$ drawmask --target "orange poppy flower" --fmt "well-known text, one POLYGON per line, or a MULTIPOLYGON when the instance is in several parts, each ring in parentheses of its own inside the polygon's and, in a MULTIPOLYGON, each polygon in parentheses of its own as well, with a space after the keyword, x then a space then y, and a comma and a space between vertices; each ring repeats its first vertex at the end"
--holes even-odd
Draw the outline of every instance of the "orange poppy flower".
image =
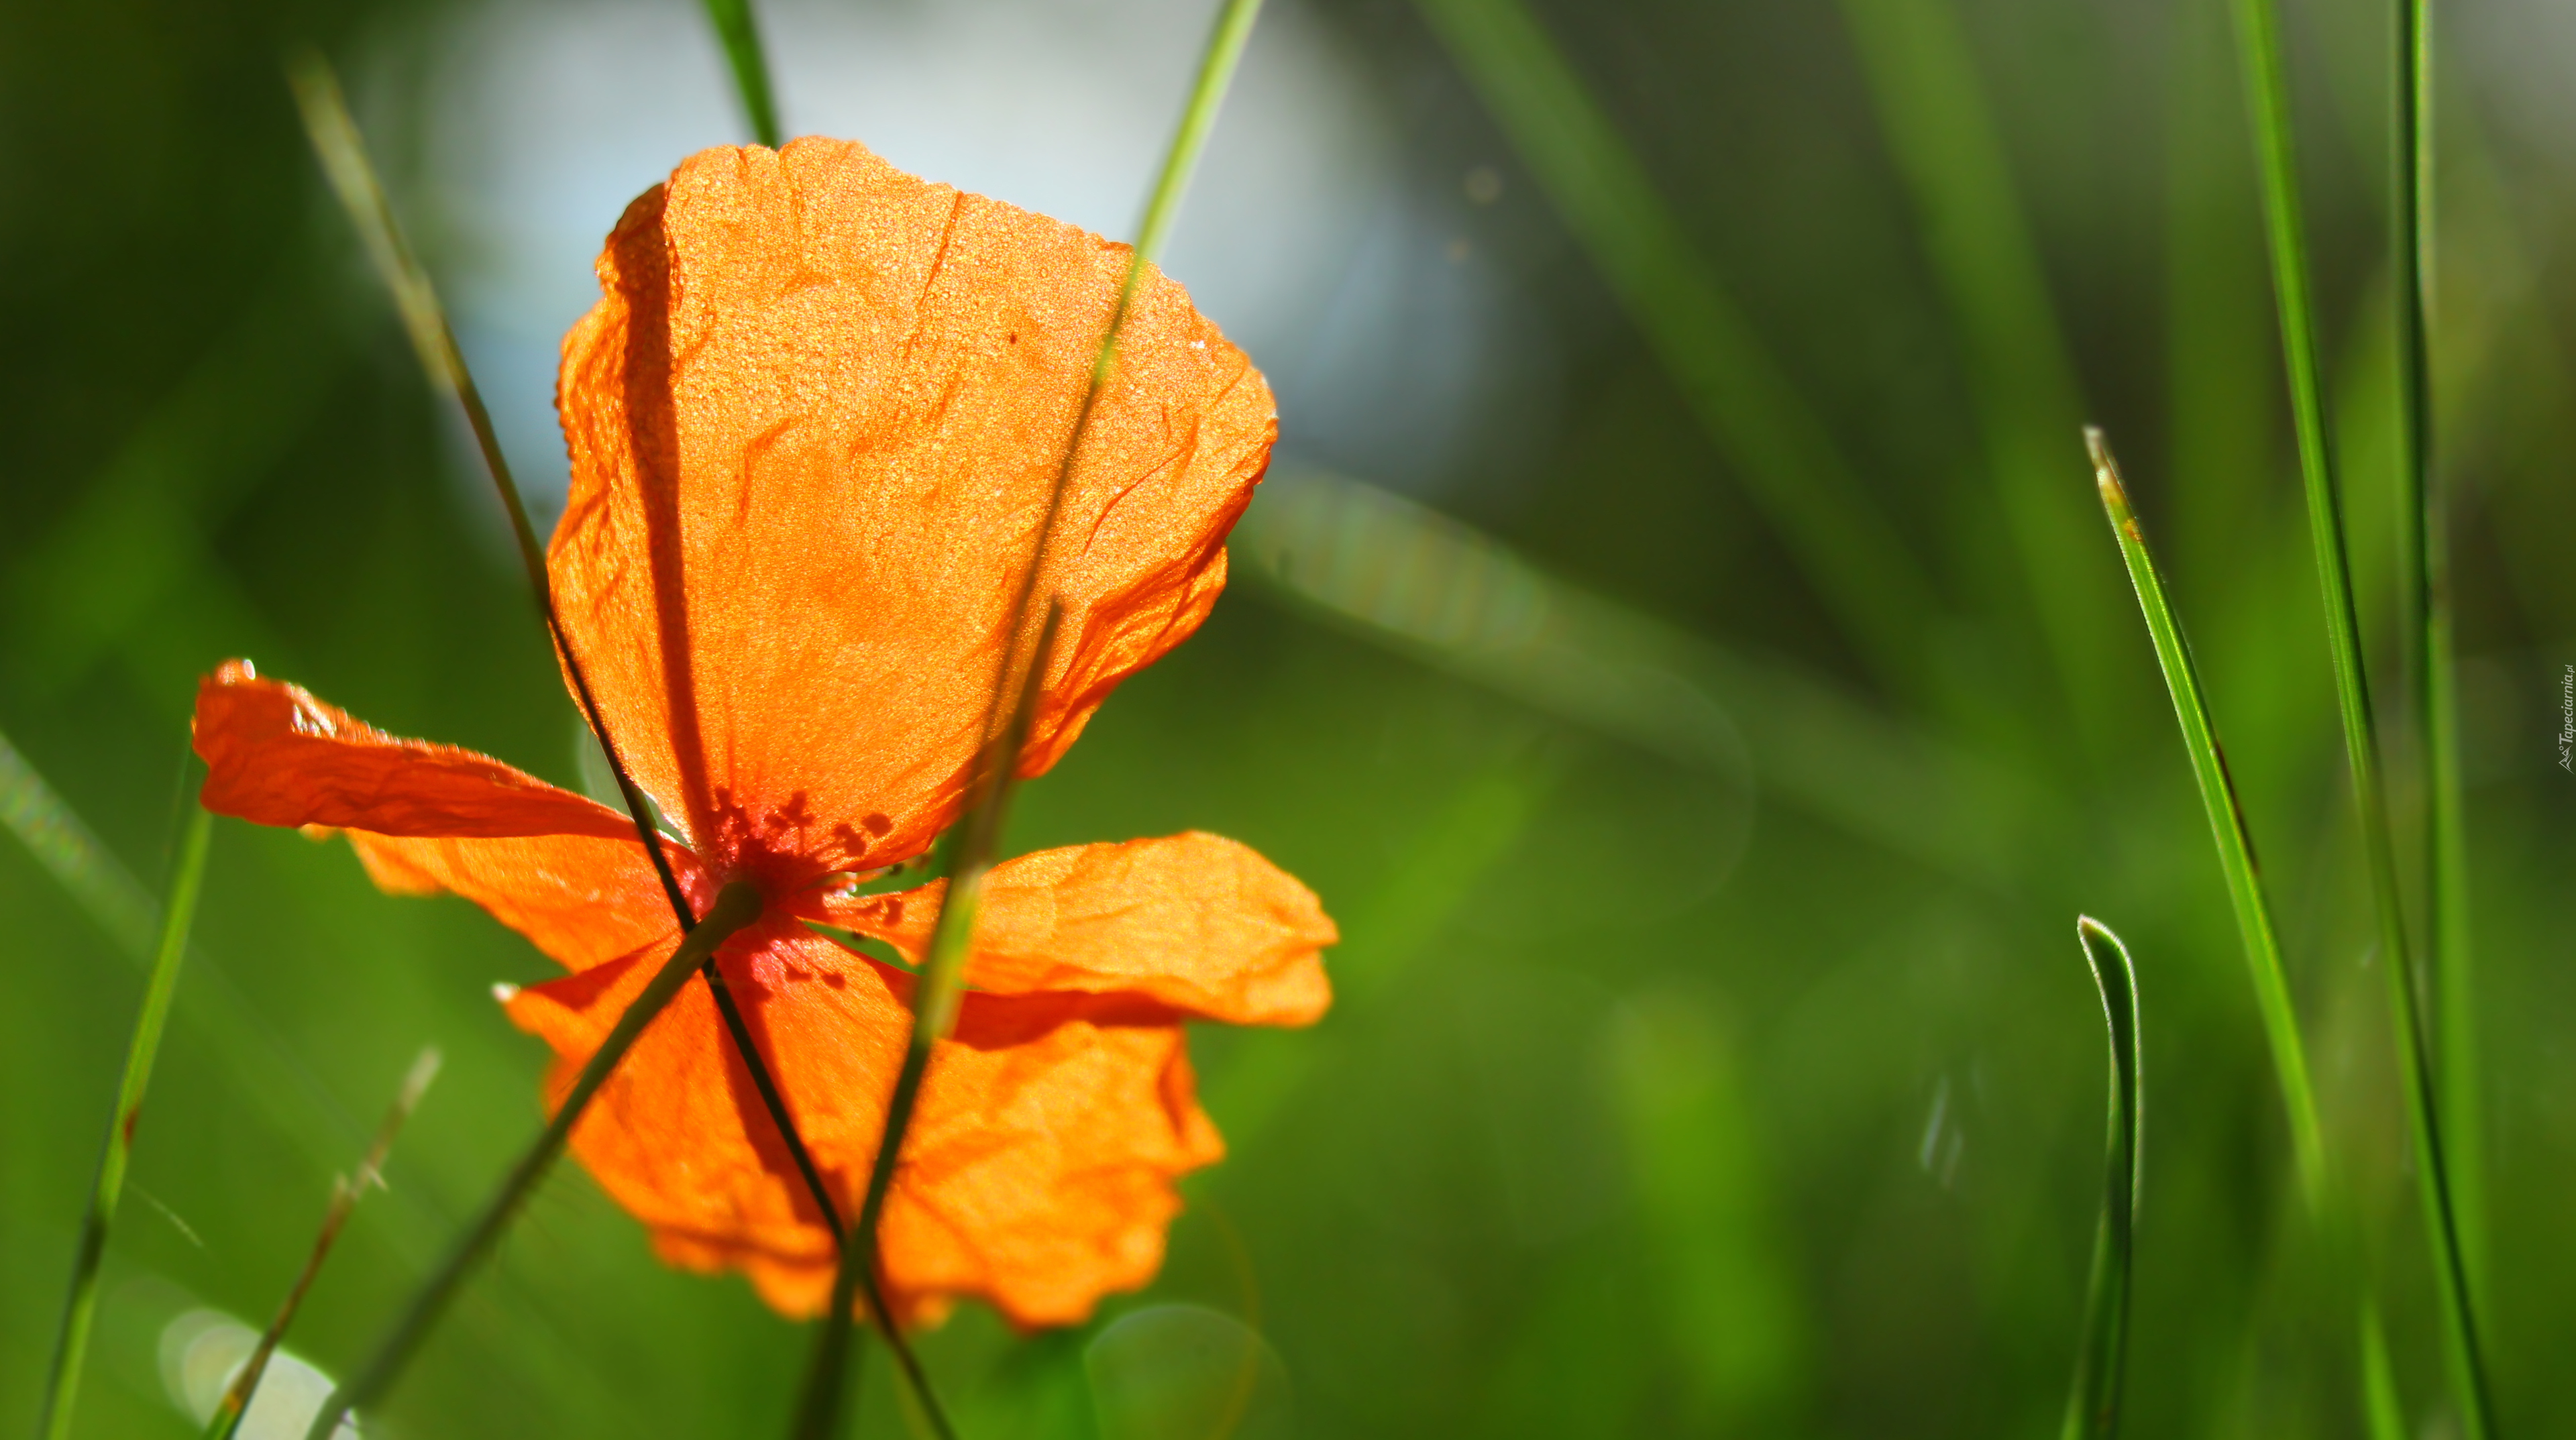
MULTIPOLYGON (((625 761, 681 835, 665 849, 701 913, 726 881, 755 882, 766 909, 717 956, 802 1134, 846 1215, 857 1211, 908 1030, 911 975, 818 937, 806 920, 857 930, 919 962, 941 888, 858 895, 851 879, 917 856, 958 816, 1003 645, 1020 567, 1034 544, 1129 252, 1053 220, 902 174, 857 145, 807 138, 784 148, 704 151, 628 208, 599 263, 604 298, 568 335, 558 400, 572 455, 572 491, 548 559, 562 625, 625 761)), ((1178 1175, 1218 1159, 1223 1146, 1195 1099, 1182 1022, 1305 1025, 1330 1003, 1319 951, 1337 937, 1312 894, 1245 846, 1198 833, 1029 854, 991 872, 955 1033, 936 1053, 882 1224, 885 1281, 899 1314, 930 1318, 954 1295, 983 1296, 1022 1326, 1081 1321, 1104 1292, 1142 1285, 1158 1267, 1178 1175)), ((392 737, 236 661, 203 683, 195 722, 209 808, 263 823, 342 829, 385 889, 454 892, 479 903, 573 973, 510 998, 511 1017, 555 1047, 551 1105, 676 943, 675 921, 628 817, 478 754, 392 737)), ((1063 606, 1019 774, 1048 769, 1116 683, 1190 634, 1223 587, 1226 534, 1265 469, 1276 423, 1264 381, 1173 283, 1148 267, 1121 330, 1119 364, 1090 417, 1039 581, 1063 606)), ((644 1035, 573 1133, 572 1149, 677 1264, 742 1269, 780 1310, 810 1315, 827 1302, 835 1248, 701 985, 690 985, 644 1035)))

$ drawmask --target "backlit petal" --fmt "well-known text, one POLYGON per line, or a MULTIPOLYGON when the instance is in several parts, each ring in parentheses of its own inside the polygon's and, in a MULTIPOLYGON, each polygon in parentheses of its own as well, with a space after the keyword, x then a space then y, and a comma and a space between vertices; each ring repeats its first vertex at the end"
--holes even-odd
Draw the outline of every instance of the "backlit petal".
MULTIPOLYGON (((599 263, 604 297, 568 337, 558 396, 573 462, 569 505, 550 550, 556 597, 587 673, 640 778, 712 860, 783 882, 917 854, 953 816, 986 707, 1023 557, 1035 538, 1129 251, 1060 222, 903 174, 856 144, 806 138, 784 149, 707 150, 629 208, 599 263)), ((1149 269, 1123 328, 1118 368, 1092 419, 1041 586, 1068 606, 1022 772, 1048 767, 1118 680, 1181 641, 1205 616, 1224 580, 1223 539, 1265 467, 1276 424, 1263 380, 1170 280, 1149 269)))
MULTIPOLYGON (((479 904, 568 968, 582 970, 675 933, 675 918, 628 817, 472 751, 389 736, 291 684, 257 678, 243 661, 229 662, 201 684, 194 729, 195 746, 210 768, 201 796, 208 809, 265 824, 343 828, 378 885, 404 894, 451 890, 479 904)), ((674 844, 670 855, 685 884, 704 889, 693 858, 674 844)))
MULTIPOLYGON (((1243 1024, 1303 1025, 1316 1021, 1330 1004, 1330 988, 1319 953, 1339 937, 1312 892, 1245 845, 1213 835, 1193 831, 1172 837, 1048 850, 1007 861, 990 874, 966 972, 967 983, 996 995, 1054 991, 1140 994, 1192 1015, 1243 1024)), ((944 880, 907 893, 867 898, 835 907, 837 922, 885 939, 917 963, 927 946, 945 884, 944 880)))
MULTIPOLYGON (((937 1315, 953 1297, 984 1297, 1022 1326, 1076 1323, 1105 1293, 1144 1285, 1161 1261, 1164 1229, 1179 1206, 1172 1179, 1221 1157, 1222 1145, 1195 1101, 1182 1033, 1169 1012, 1130 1000, 969 995, 956 1037, 938 1048, 883 1224, 885 1268, 896 1306, 908 1320, 937 1315)), ((682 1265, 745 1269, 772 1304, 794 1315, 818 1312, 829 1294, 834 1249, 720 1028, 704 986, 690 985, 646 1033, 574 1132, 573 1149, 602 1185, 652 1229, 658 1252, 682 1265)), ((778 921, 765 921, 720 952, 727 975, 844 1214, 856 1214, 910 1019, 894 987, 904 979, 778 921)), ((511 1015, 559 1051, 549 1093, 558 1096, 668 949, 520 993, 511 1015)))
POLYGON ((494 760, 459 748, 390 736, 319 700, 301 687, 256 677, 246 662, 229 661, 201 682, 193 726, 194 746, 210 770, 200 796, 207 809, 262 824, 366 829, 380 834, 431 837, 573 835, 634 838, 629 817, 494 760))
MULTIPOLYGON (((472 900, 566 968, 578 972, 677 937, 677 923, 655 871, 631 831, 622 841, 578 836, 442 839, 383 836, 357 830, 344 832, 375 882, 390 892, 417 894, 450 891, 472 900)), ((673 844, 670 855, 699 909, 710 902, 691 856, 673 844)))

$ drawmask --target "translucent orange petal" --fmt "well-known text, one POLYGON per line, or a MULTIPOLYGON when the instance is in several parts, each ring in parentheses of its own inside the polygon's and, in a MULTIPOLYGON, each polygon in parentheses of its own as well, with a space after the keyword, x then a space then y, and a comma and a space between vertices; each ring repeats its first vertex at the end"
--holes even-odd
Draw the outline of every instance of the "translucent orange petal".
MULTIPOLYGON (((1244 844, 1204 832, 1169 837, 1048 850, 996 866, 989 878, 966 972, 968 984, 999 995, 1054 991, 1139 994, 1192 1015, 1241 1024, 1304 1025, 1319 1019, 1331 1002, 1330 986, 1319 953, 1339 937, 1311 891, 1244 844)), ((927 946, 945 881, 906 893, 866 898, 834 907, 837 922, 887 940, 917 963, 927 946)))
MULTIPOLYGON (((952 819, 990 691, 1019 567, 1036 534, 1130 252, 1071 226, 898 172, 857 144, 806 138, 784 149, 707 150, 629 208, 599 262, 604 297, 567 337, 558 398, 572 458, 570 503, 550 549, 555 595, 587 674, 637 773, 713 863, 785 882, 915 855, 952 819)), ((1119 370, 1093 416, 1042 584, 1069 607, 1022 772, 1048 767, 1114 685, 1195 629, 1224 583, 1223 539, 1265 467, 1276 426, 1267 386, 1175 283, 1149 270, 1122 331, 1119 370)))
MULTIPOLYGON (((472 900, 569 970, 582 971, 676 937, 676 921, 655 871, 634 836, 615 841, 586 836, 511 837, 496 839, 437 839, 383 836, 353 829, 345 833, 376 884, 390 892, 419 894, 445 890, 472 900)), ((670 854, 700 910, 710 902, 692 858, 674 845, 670 854)))
POLYGON ((210 769, 200 797, 207 809, 268 825, 358 828, 388 835, 455 837, 578 835, 634 839, 628 817, 484 756, 454 747, 392 737, 319 700, 301 687, 256 677, 248 663, 235 659, 202 680, 193 723, 194 748, 210 769))
MULTIPOLYGON (((470 751, 386 735, 293 685, 257 678, 244 661, 227 662, 201 684, 194 726, 195 746, 210 768, 201 796, 207 808, 263 824, 344 828, 371 876, 384 888, 406 894, 450 890, 476 902, 570 969, 581 970, 671 935, 677 928, 663 891, 628 817, 470 751)), ((705 889, 693 857, 674 845, 670 854, 686 885, 705 889)))
MULTIPOLYGON (((1160 1263, 1165 1228, 1179 1204, 1172 1179, 1221 1157, 1222 1144, 1196 1104, 1181 1031, 1169 1010, 1079 996, 1005 997, 969 995, 956 1036, 937 1050, 882 1228, 886 1271, 896 1307, 910 1320, 937 1314, 952 1297, 981 1296, 1024 1327, 1079 1322, 1105 1293, 1144 1285, 1160 1263)), ((829 1291, 834 1250, 700 987, 690 985, 646 1033, 574 1132, 573 1149, 606 1190, 653 1229, 657 1251, 678 1264, 746 1270, 773 1305, 800 1316, 821 1310, 829 1291)), ((856 1214, 910 1020, 895 987, 905 979, 778 920, 766 920, 722 949, 719 958, 839 1205, 856 1214)), ((559 1051, 548 1093, 559 1096, 668 948, 519 993, 511 1016, 559 1051)))

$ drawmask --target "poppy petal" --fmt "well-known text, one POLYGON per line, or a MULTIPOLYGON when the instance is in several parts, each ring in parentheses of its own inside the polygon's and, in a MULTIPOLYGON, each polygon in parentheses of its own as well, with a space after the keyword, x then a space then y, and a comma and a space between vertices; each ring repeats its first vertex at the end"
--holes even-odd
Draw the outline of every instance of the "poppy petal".
MULTIPOLYGON (((634 836, 612 841, 584 835, 465 839, 389 837, 351 829, 345 833, 371 877, 383 890, 410 895, 449 891, 474 902, 569 970, 580 972, 677 936, 676 922, 655 870, 634 836)), ((693 858, 674 845, 668 849, 688 889, 703 891, 693 858)), ((709 900, 701 893, 694 901, 702 910, 709 900)))
POLYGON ((209 810, 262 824, 363 829, 386 835, 438 837, 502 837, 564 835, 635 838, 629 817, 486 757, 459 748, 390 736, 319 700, 302 687, 257 677, 246 661, 228 661, 201 682, 192 729, 196 751, 209 767, 200 800, 209 810))
MULTIPOLYGON (((200 684, 193 742, 210 769, 200 797, 208 809, 261 823, 343 829, 379 886, 402 894, 451 890, 477 903, 569 969, 582 970, 650 943, 676 931, 666 897, 628 817, 469 750, 392 737, 319 700, 300 687, 257 677, 246 662, 229 661, 200 684)), ((686 885, 703 890, 693 856, 673 845, 669 851, 686 885)))
MULTIPOLYGON (((908 1321, 937 1316, 952 1297, 984 1297, 1020 1326, 1078 1323, 1105 1293, 1143 1285, 1161 1262, 1164 1229, 1179 1206, 1172 1179, 1221 1157, 1223 1145, 1195 1101, 1183 1034, 1168 1011, 1083 997, 969 995, 956 1037, 937 1050, 883 1221, 882 1246, 893 1303, 908 1321)), ((699 1269, 744 1269, 773 1306, 795 1315, 818 1313, 829 1295, 834 1246, 723 1036, 704 988, 691 985, 645 1034, 573 1132, 573 1149, 600 1184, 649 1227, 664 1258, 699 1269)), ((727 944, 719 960, 796 1114, 799 1129, 846 1215, 857 1211, 910 1018, 897 989, 904 977, 770 919, 727 944)), ((558 1049, 548 1093, 557 1098, 650 974, 666 948, 522 992, 510 1003, 512 1018, 558 1049)))
MULTIPOLYGON (((1319 952, 1339 937, 1311 891, 1246 845, 1200 831, 1168 837, 1043 851, 1005 862, 989 875, 965 975, 970 986, 996 994, 1067 992, 1141 995, 1193 1016, 1241 1024, 1304 1025, 1321 1018, 1332 997, 1319 952)), ((835 907, 840 923, 888 941, 916 964, 926 950, 945 881, 900 894, 867 897, 835 907)))
MULTIPOLYGON (((1025 557, 1039 530, 1131 252, 1072 226, 902 173, 854 143, 805 138, 784 149, 706 150, 629 208, 598 263, 604 297, 567 337, 558 398, 572 460, 571 495, 549 552, 556 599, 586 675, 639 777, 710 859, 784 883, 917 855, 953 819, 979 735, 1025 557)), ((1040 590, 1066 606, 1021 773, 1049 767, 1117 682, 1182 640, 1207 614, 1225 578, 1223 539, 1265 469, 1276 425, 1266 384, 1175 283, 1148 266, 1123 324, 1116 377, 1099 397, 1066 493, 1040 590)))

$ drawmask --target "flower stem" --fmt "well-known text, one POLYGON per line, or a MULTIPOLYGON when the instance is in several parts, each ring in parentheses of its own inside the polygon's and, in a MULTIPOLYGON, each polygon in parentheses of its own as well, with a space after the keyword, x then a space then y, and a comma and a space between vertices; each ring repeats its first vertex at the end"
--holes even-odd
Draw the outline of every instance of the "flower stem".
POLYGON ((205 1429, 206 1440, 232 1440, 272 1358, 355 1205, 369 1186, 381 1183, 381 1168, 392 1144, 441 1066, 440 1051, 430 1046, 418 1055, 354 1175, 335 1178, 332 1196, 306 1262, 255 1349, 218 1404, 205 1429))
POLYGON ((100 1268, 128 1169, 135 1127, 170 1011, 202 885, 213 823, 212 813, 192 804, 163 910, 156 955, 129 1045, 112 1118, 103 1147, 89 1206, 83 1218, 67 1301, 57 1340, 38 1433, 46 1440, 65 1440, 69 1436, 96 1306, 100 1268))
POLYGON ((2111 930, 2089 917, 2078 917, 2079 938, 2103 1001, 2109 1037, 2110 1077, 2105 1204, 2094 1255, 2076 1377, 2062 1431, 2063 1440, 2106 1440, 2117 1433, 2124 1377, 2134 1251, 2134 1215, 2140 1187, 2140 1132, 2143 1099, 2138 997, 2134 967, 2124 944, 2111 930))
POLYGON ((550 1123, 513 1167, 462 1238, 455 1245, 357 1375, 334 1391, 313 1422, 307 1440, 329 1440, 348 1413, 385 1395, 478 1261, 489 1251, 564 1148, 576 1123, 629 1049, 696 970, 730 936, 759 917, 763 902, 758 889, 738 880, 723 887, 709 911, 687 934, 620 1018, 562 1098, 550 1123))
POLYGON ((2453 1196, 2428 1045, 2416 995, 2416 978, 2381 767, 2381 753, 2368 685, 2316 350, 2310 272, 2275 0, 2236 0, 2239 37, 2261 168, 2266 226, 2307 509, 2368 880, 2379 928, 2379 962, 2384 971, 2422 1211, 2441 1303, 2452 1386, 2467 1440, 2487 1440, 2493 1433, 2488 1391, 2453 1196))

